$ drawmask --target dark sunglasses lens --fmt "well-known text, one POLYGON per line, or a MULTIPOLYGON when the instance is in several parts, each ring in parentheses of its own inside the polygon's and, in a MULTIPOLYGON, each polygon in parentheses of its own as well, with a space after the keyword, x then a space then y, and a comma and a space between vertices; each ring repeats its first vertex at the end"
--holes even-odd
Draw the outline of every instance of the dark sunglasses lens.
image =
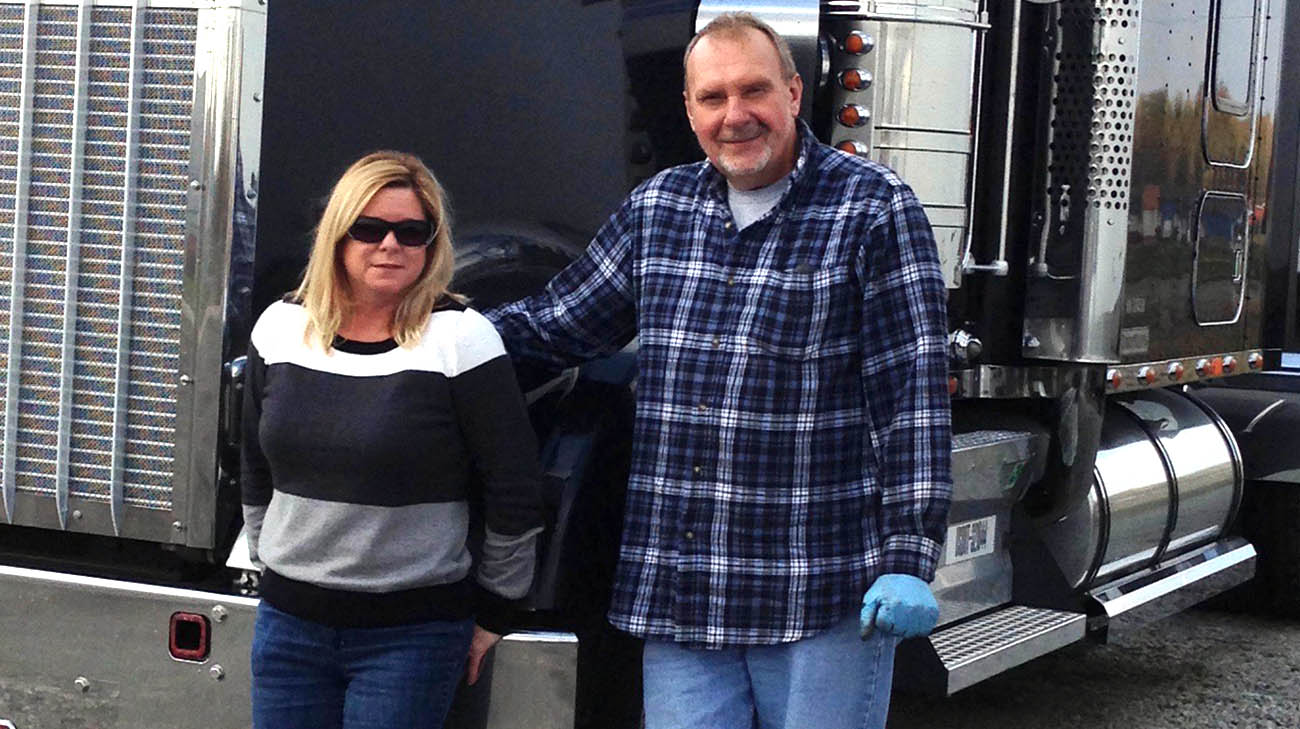
POLYGON ((355 240, 366 243, 379 243, 386 235, 388 231, 388 226, 379 221, 357 220, 348 230, 348 235, 355 240))
POLYGON ((431 235, 431 227, 427 222, 419 221, 410 221, 393 226, 396 239, 400 245, 411 247, 425 246, 429 242, 431 235))
POLYGON ((395 223, 373 218, 358 218, 348 230, 348 235, 355 240, 366 243, 380 243, 391 230, 399 244, 408 247, 420 247, 428 244, 432 236, 432 226, 426 221, 407 221, 395 223))

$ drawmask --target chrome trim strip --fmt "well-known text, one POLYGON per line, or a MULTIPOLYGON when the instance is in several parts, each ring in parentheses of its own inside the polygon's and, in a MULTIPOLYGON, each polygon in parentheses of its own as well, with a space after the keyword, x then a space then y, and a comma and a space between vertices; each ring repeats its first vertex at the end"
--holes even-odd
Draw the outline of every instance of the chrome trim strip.
POLYGON ((576 644, 579 640, 574 633, 539 631, 522 631, 509 634, 503 637, 503 641, 526 643, 543 643, 576 644))
POLYGON ((220 593, 213 593, 173 587, 41 570, 0 565, 0 577, 9 577, 51 584, 84 588, 143 596, 149 598, 172 598, 203 601, 214 601, 229 605, 240 605, 252 608, 257 606, 260 599, 220 593))
MULTIPOLYGON (((1050 366, 1024 366, 978 365, 970 368, 952 370, 950 376, 957 380, 956 399, 1052 398, 1061 394, 1068 386, 1067 373, 1050 366)), ((1235 372, 1218 375, 1196 373, 1196 363, 1201 360, 1232 357, 1240 363, 1248 362, 1250 355, 1263 353, 1270 350, 1253 349, 1231 352, 1211 353, 1165 360, 1110 365, 1108 369, 1123 374, 1123 382, 1119 388, 1106 387, 1106 395, 1189 384, 1201 381, 1254 373, 1261 371, 1244 366, 1235 372), (1147 366, 1165 373, 1169 366, 1175 363, 1185 365, 1182 379, 1172 380, 1165 377, 1150 385, 1137 381, 1136 373, 1147 366)), ((1098 367, 1099 365, 1078 364, 1077 367, 1098 367)))
POLYGON ((59 407, 55 477, 55 500, 61 528, 67 529, 69 488, 69 468, 72 422, 73 389, 75 374, 76 317, 79 282, 82 199, 81 185, 85 163, 86 109, 88 93, 90 31, 92 0, 81 0, 78 6, 74 90, 67 208, 65 284, 59 379, 59 407))
POLYGON ((145 0, 135 0, 131 16, 130 58, 128 71, 126 153, 124 169, 123 210, 118 294, 119 304, 116 330, 118 334, 113 397, 114 409, 110 463, 110 505, 114 534, 121 535, 125 511, 124 496, 125 490, 124 475, 129 387, 130 351, 129 345, 132 310, 132 287, 135 252, 135 222, 137 179, 134 173, 138 163, 139 110, 140 60, 143 50, 145 0))
POLYGON ((1114 590, 1100 590, 1091 596, 1103 605, 1107 616, 1112 618, 1145 604, 1151 602, 1217 573, 1256 558, 1256 549, 1242 539, 1228 540, 1229 550, 1188 567, 1182 567, 1209 551, 1219 549, 1224 543, 1212 545, 1207 549, 1196 552, 1188 558, 1158 570, 1156 574, 1173 569, 1172 573, 1127 592, 1122 585, 1114 590), (1104 592, 1119 591, 1115 597, 1106 598, 1104 592))
POLYGON ((28 204, 30 181, 30 156, 32 136, 36 39, 39 0, 27 0, 25 6, 17 154, 16 159, 13 250, 10 287, 8 349, 6 380, 5 419, 3 454, 3 503, 8 524, 15 521, 16 469, 19 401, 21 394, 21 370, 26 250, 28 231, 28 204))
POLYGON ((830 11, 825 14, 837 19, 866 20, 884 22, 902 22, 925 25, 955 26, 983 31, 991 28, 990 23, 979 21, 970 21, 954 19, 916 17, 894 14, 881 14, 857 12, 830 11))
MULTIPOLYGON (((954 128, 930 127, 899 125, 895 125, 876 123, 874 129, 883 131, 888 130, 892 131, 932 133, 958 135, 965 137, 971 136, 970 130, 954 128)), ((938 151, 951 151, 949 150, 935 150, 938 151)))

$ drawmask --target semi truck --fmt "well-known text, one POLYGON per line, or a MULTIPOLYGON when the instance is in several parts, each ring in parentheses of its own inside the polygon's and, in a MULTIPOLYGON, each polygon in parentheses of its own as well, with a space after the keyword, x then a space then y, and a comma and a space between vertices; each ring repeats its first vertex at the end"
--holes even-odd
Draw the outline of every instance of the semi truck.
MULTIPOLYGON (((1300 241, 1300 14, 1280 0, 602 0, 439 2, 401 0, 8 0, 0 3, 0 726, 248 727, 249 652, 259 579, 240 535, 238 448, 243 356, 256 313, 296 284, 328 188, 352 160, 379 147, 415 151, 431 166, 451 195, 457 256, 455 287, 481 309, 534 292, 575 257, 631 188, 658 170, 703 158, 684 116, 682 54, 693 32, 721 12, 751 10, 789 39, 805 89, 801 115, 822 142, 892 167, 916 190, 934 230, 949 296, 954 502, 934 589, 941 609, 937 631, 899 647, 897 684, 945 696, 1076 641, 1116 641, 1143 624, 1234 588, 1290 616, 1300 614, 1300 438, 1296 290, 1300 241)), ((461 688, 451 727, 636 727, 639 722, 639 644, 603 622, 619 535, 636 374, 636 343, 617 355, 565 373, 520 371, 540 443, 548 521, 535 584, 478 686, 461 688)))

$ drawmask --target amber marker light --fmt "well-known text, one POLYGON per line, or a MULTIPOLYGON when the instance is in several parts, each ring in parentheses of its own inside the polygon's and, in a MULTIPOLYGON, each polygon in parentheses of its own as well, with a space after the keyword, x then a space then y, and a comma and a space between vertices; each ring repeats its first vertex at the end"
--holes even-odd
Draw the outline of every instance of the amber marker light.
POLYGON ((1154 384, 1157 379, 1157 374, 1155 368, 1150 366, 1143 366, 1138 373, 1138 380, 1148 385, 1154 384))
POLYGON ((1223 372, 1230 374, 1236 370, 1237 364, 1236 358, 1232 356, 1228 356, 1223 359, 1222 365, 1223 372))
POLYGON ((1123 378, 1121 372, 1117 369, 1110 369, 1107 374, 1107 382, 1112 389, 1117 389, 1123 384, 1123 378))
POLYGON ((1211 359, 1208 368, 1208 372, 1210 376, 1221 376, 1224 371, 1224 362, 1222 357, 1216 357, 1211 359))
POLYGON ((844 51, 850 54, 859 55, 870 52, 874 47, 874 39, 861 31, 855 30, 849 33, 845 38, 841 46, 844 51))
POLYGON ((839 80, 841 87, 846 90, 856 92, 864 89, 871 85, 872 78, 871 74, 857 69, 849 69, 840 73, 839 80))
POLYGON ((845 104, 839 111, 837 117, 838 121, 845 126, 850 127, 858 127, 863 125, 870 118, 870 114, 865 108, 855 104, 845 104))
POLYGON ((1252 352, 1248 357, 1248 365, 1250 369, 1255 370, 1262 368, 1264 356, 1258 352, 1252 352))
POLYGON ((1169 379, 1176 381, 1181 380, 1185 373, 1185 368, 1183 364, 1179 362, 1173 362, 1168 366, 1167 373, 1169 379))
POLYGON ((836 144, 836 149, 846 153, 861 156, 867 156, 869 149, 866 144, 857 140, 846 139, 836 144))

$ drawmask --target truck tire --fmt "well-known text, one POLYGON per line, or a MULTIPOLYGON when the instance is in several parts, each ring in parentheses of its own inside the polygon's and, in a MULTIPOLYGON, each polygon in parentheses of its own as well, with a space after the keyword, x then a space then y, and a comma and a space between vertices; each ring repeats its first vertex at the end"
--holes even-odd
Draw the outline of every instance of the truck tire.
POLYGON ((1300 485, 1280 482, 1250 481, 1246 487, 1240 520, 1242 532, 1257 549, 1256 577, 1247 587, 1245 596, 1252 607, 1289 618, 1300 618, 1300 485))
POLYGON ((469 296, 473 307, 481 311, 496 305, 516 300, 540 291, 551 278, 582 253, 585 245, 576 234, 567 236, 537 225, 501 225, 490 229, 470 228, 457 234, 455 242, 456 271, 452 286, 455 291, 469 296))

